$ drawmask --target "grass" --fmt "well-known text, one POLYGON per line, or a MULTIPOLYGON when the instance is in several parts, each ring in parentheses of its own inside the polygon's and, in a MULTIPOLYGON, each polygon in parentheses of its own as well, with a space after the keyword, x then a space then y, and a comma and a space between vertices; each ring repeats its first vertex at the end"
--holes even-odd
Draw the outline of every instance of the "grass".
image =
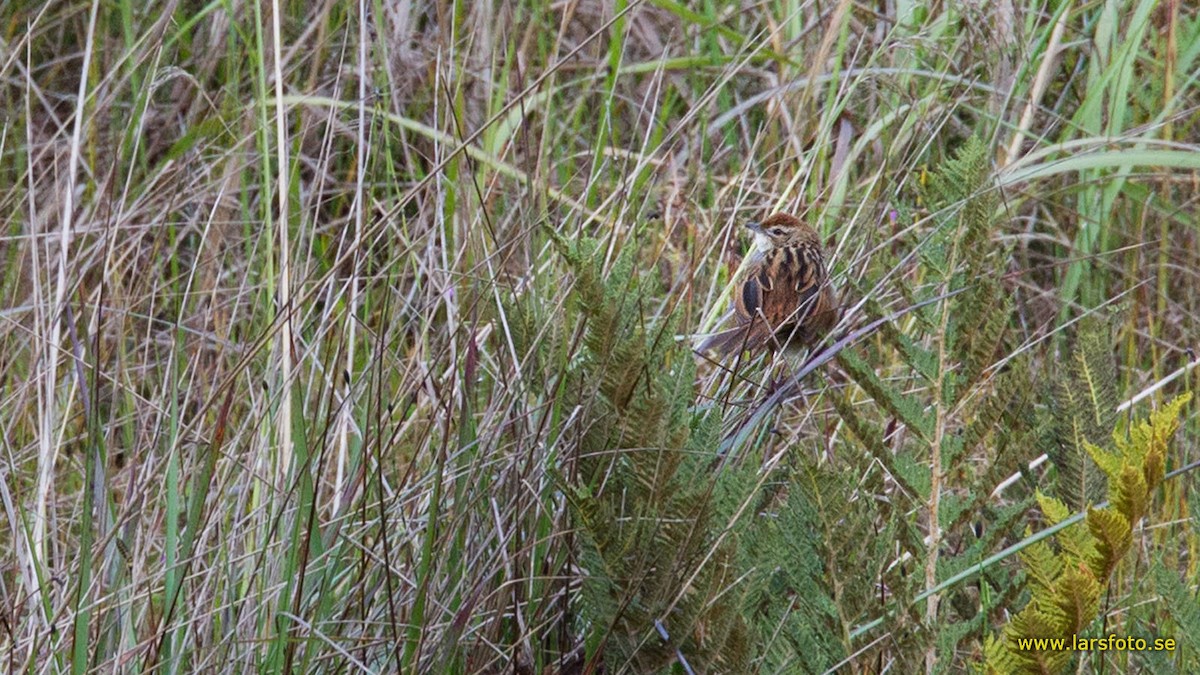
MULTIPOLYGON (((927 180, 973 136, 986 141, 1001 215, 986 241, 1012 314, 987 372, 1021 367, 1039 384, 1067 363, 1078 321, 1116 309, 1112 349, 1124 412, 1143 417, 1155 401, 1195 387, 1200 313, 1200 68, 1200 15, 1186 3, 1115 0, 1102 3, 621 2, 183 3, 148 7, 122 0, 13 2, 0 9, 0 355, 1 496, 9 527, 0 529, 0 658, 12 672, 182 671, 583 672, 600 664, 611 627, 590 622, 582 600, 577 473, 598 395, 576 376, 593 368, 573 269, 553 242, 596 238, 602 270, 632 260, 623 314, 676 345, 718 324, 745 246, 738 224, 776 209, 800 214, 823 234, 846 310, 834 338, 960 283, 963 250, 937 277, 929 263, 943 231, 922 197, 927 180)), ((716 410, 721 433, 745 430, 739 455, 759 490, 778 481, 777 470, 831 471, 850 485, 819 504, 823 588, 835 602, 828 625, 850 670, 957 669, 979 658, 983 640, 1029 599, 1011 578, 1020 563, 988 556, 1021 548, 1026 520, 1013 520, 979 558, 986 581, 973 582, 947 561, 972 539, 953 515, 966 495, 998 513, 1055 484, 1051 462, 994 492, 964 477, 1028 464, 1042 453, 1033 446, 958 458, 951 440, 983 408, 944 405, 955 319, 948 300, 890 323, 938 356, 930 378, 876 334, 853 346, 887 388, 924 402, 936 439, 916 456, 934 489, 915 499, 853 439, 868 427, 898 456, 914 441, 896 415, 832 360, 804 380, 805 396, 757 418, 751 405, 782 366, 751 360, 726 369, 700 359, 691 410, 716 410), (937 629, 989 583, 1006 590, 981 612, 977 634, 945 645, 937 629), (845 512, 896 540, 869 551, 853 542, 845 512), (918 598, 919 612, 897 612, 903 598, 918 598), (846 405, 876 426, 853 427, 846 405)), ((1197 593, 1195 484, 1186 471, 1165 483, 1096 624, 1184 636, 1191 620, 1175 599, 1197 593)), ((1200 645, 1170 655, 1084 654, 1082 669, 1196 667, 1200 645)), ((1195 401, 1168 459, 1175 470, 1196 461, 1195 401)), ((719 530, 721 543, 747 539, 748 498, 719 530)))

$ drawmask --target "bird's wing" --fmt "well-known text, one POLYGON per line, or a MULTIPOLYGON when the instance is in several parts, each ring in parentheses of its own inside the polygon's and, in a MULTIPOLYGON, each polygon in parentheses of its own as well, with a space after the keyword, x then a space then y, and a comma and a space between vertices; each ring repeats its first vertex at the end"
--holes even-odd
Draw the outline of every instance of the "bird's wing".
POLYGON ((762 314, 775 330, 794 322, 801 321, 811 308, 824 277, 823 264, 819 251, 810 246, 795 246, 774 249, 767 258, 768 267, 763 269, 760 275, 769 275, 773 281, 772 288, 764 294, 762 302, 762 314))
POLYGON ((824 283, 825 276, 823 260, 820 251, 812 245, 775 248, 764 253, 741 281, 734 295, 734 314, 736 327, 710 336, 700 347, 701 352, 713 349, 725 354, 746 349, 753 351, 764 347, 774 348, 794 337, 804 342, 809 341, 809 331, 802 325, 810 315, 830 312, 835 301, 829 288, 824 283), (796 327, 796 335, 792 336, 788 327, 796 327))

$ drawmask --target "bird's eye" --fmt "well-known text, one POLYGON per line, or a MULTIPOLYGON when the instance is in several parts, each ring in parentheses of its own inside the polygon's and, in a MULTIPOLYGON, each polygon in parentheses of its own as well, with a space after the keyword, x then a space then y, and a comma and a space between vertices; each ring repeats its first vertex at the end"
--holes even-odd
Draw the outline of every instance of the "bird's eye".
POLYGON ((783 228, 777 227, 773 228, 772 227, 771 233, 776 236, 781 236, 784 232, 783 228))

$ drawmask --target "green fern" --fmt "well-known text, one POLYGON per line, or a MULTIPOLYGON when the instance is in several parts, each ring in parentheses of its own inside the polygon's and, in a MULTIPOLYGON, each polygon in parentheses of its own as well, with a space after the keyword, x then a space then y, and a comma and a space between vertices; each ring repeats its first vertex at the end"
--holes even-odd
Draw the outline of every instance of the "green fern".
MULTIPOLYGON (((1006 264, 1005 250, 991 243, 1001 212, 987 144, 973 138, 929 176, 920 197, 930 210, 934 229, 917 246, 919 265, 899 275, 889 268, 884 279, 904 303, 914 304, 942 295, 950 295, 917 312, 907 328, 886 323, 879 332, 873 349, 862 353, 845 350, 838 355, 837 363, 868 398, 881 422, 870 421, 871 406, 851 406, 835 397, 833 403, 856 445, 876 459, 901 486, 899 510, 908 513, 938 511, 938 549, 930 550, 910 514, 905 519, 914 534, 902 538, 906 552, 942 577, 968 569, 994 550, 989 547, 1018 532, 1023 522, 1020 511, 993 508, 988 497, 997 483, 1038 454, 1038 446, 1026 442, 1036 427, 1026 365, 1020 358, 999 375, 992 370, 1005 348, 1012 319, 1009 294, 1000 280, 1006 264), (881 374, 889 347, 903 367, 890 366, 887 378, 881 374), (881 441, 881 427, 905 430, 885 445, 881 441), (924 285, 911 283, 915 279, 931 282, 924 285)), ((981 615, 981 602, 963 589, 949 592, 935 620, 926 615, 929 631, 924 637, 942 654, 960 651, 963 643, 985 635, 992 602, 981 615), (969 624, 970 628, 946 628, 951 623, 969 624)), ((989 573, 987 580, 995 598, 1010 599, 1015 580, 1004 573, 989 573)), ((864 304, 868 317, 887 313, 870 297, 864 304)))
POLYGON ((830 399, 842 421, 860 446, 885 468, 889 475, 895 478, 906 493, 921 494, 927 492, 928 486, 927 472, 922 473, 911 461, 907 462, 884 445, 881 439, 881 432, 874 428, 872 423, 856 412, 851 402, 845 396, 834 396, 830 399))
MULTIPOLYGON (((914 580, 887 569, 888 543, 899 534, 918 548, 921 534, 914 528, 880 533, 878 512, 859 503, 853 495, 854 481, 810 465, 802 452, 791 467, 778 469, 765 481, 751 462, 729 463, 714 471, 711 453, 722 433, 719 410, 693 407, 695 366, 690 352, 669 338, 675 331, 670 320, 646 323, 637 307, 642 283, 619 255, 610 274, 601 274, 598 251, 589 241, 577 245, 557 241, 577 280, 570 305, 583 321, 583 355, 573 363, 569 388, 578 394, 578 451, 565 462, 562 480, 572 516, 581 573, 577 620, 587 658, 611 672, 662 672, 685 661, 697 672, 736 672, 755 662, 767 671, 822 672, 845 658, 854 609, 873 606, 879 578, 898 589, 914 580), (876 542, 875 571, 838 592, 827 580, 837 561, 858 553, 867 538, 876 542)), ((897 476, 919 473, 921 467, 910 460, 896 462, 897 476)))
MULTIPOLYGON (((1164 566, 1159 560, 1154 560, 1151 569, 1151 575, 1156 589, 1161 596, 1170 617, 1175 625, 1175 630, 1163 632, 1174 636, 1179 644, 1190 653, 1179 655, 1180 662, 1195 664, 1200 661, 1200 605, 1196 600, 1195 592, 1182 582, 1177 573, 1164 566)), ((1197 580, 1193 578, 1193 587, 1197 580)))
MULTIPOLYGON (((1059 533, 1057 553, 1045 541, 1030 545, 1020 556, 1029 573, 1031 600, 1003 629, 1003 638, 990 641, 987 648, 987 671, 999 673, 1065 673, 1075 656, 1070 650, 1020 650, 1020 640, 1031 638, 1067 638, 1080 633, 1097 618, 1100 596, 1132 546, 1134 525, 1146 514, 1150 494, 1161 484, 1167 444, 1179 425, 1179 413, 1192 396, 1185 394, 1151 414, 1150 418, 1131 427, 1128 441, 1114 433, 1114 452, 1093 448, 1091 454, 1105 458, 1100 463, 1108 475, 1109 506, 1087 510, 1085 531, 1076 524, 1059 533)), ((1051 523, 1064 521, 1071 511, 1063 501, 1045 495, 1040 500, 1043 512, 1051 523)), ((1160 582, 1169 587, 1171 580, 1159 578, 1160 582)), ((1190 622, 1193 617, 1184 612, 1184 620, 1190 622)))
POLYGON ((1108 327, 1098 320, 1090 319, 1082 322, 1068 373, 1057 378, 1050 401, 1050 416, 1055 442, 1046 450, 1059 475, 1055 492, 1072 510, 1080 510, 1101 498, 1105 489, 1105 474, 1088 453, 1088 445, 1103 442, 1115 425, 1118 396, 1108 327))
POLYGON ((841 351, 837 357, 837 361, 865 392, 873 398, 874 402, 918 434, 927 441, 932 437, 931 421, 919 401, 885 384, 866 363, 849 351, 841 351))
POLYGON ((718 539, 719 529, 711 523, 713 508, 705 455, 716 435, 708 415, 692 412, 694 365, 690 355, 668 338, 675 330, 670 321, 647 326, 636 307, 642 291, 629 258, 619 255, 608 275, 602 275, 595 242, 568 243, 555 239, 577 278, 572 302, 584 321, 584 357, 576 363, 571 380, 581 410, 579 452, 573 459, 574 477, 564 478, 579 540, 579 561, 584 571, 579 606, 588 657, 604 661, 612 671, 657 672, 680 660, 709 671, 747 656, 750 645, 741 612, 733 538, 718 539))

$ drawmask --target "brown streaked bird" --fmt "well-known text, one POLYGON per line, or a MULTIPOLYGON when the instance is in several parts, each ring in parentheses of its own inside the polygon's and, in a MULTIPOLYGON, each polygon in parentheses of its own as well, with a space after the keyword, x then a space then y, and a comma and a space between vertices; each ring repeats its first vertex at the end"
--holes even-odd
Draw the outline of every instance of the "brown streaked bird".
POLYGON ((820 238, 813 229, 789 214, 777 213, 760 222, 752 221, 745 226, 755 234, 756 249, 748 262, 746 273, 733 289, 734 301, 733 315, 736 326, 710 336, 698 349, 702 352, 714 350, 725 356, 746 350, 751 352, 774 351, 784 347, 789 351, 811 346, 821 339, 837 322, 837 298, 828 280, 820 238))

